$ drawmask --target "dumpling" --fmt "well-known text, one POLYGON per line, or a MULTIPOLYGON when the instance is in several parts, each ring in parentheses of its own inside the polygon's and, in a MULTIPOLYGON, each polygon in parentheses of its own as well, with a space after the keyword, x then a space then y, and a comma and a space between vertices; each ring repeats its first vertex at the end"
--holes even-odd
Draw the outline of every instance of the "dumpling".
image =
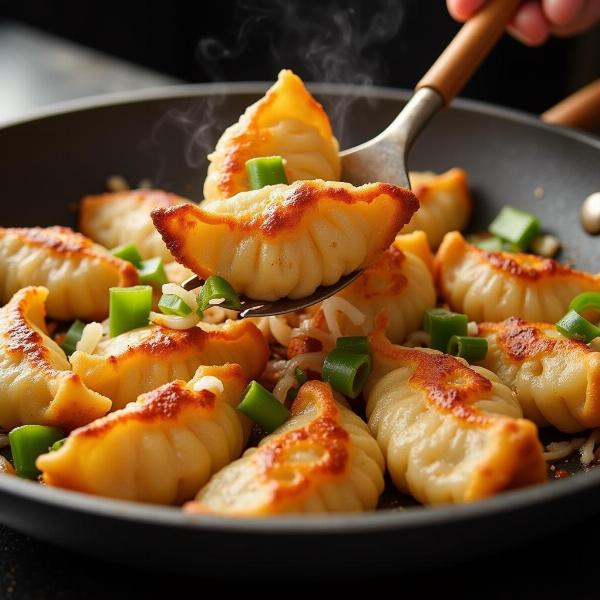
POLYGON ((263 439, 257 448, 251 448, 239 459, 218 472, 198 494, 195 502, 186 505, 186 509, 195 512, 209 512, 240 516, 264 516, 288 513, 356 512, 374 509, 384 488, 384 460, 380 450, 364 422, 349 409, 336 402, 329 385, 319 381, 309 381, 302 386, 292 406, 290 419, 272 434, 263 439))
POLYGON ((41 285, 49 290, 46 308, 49 317, 60 320, 80 319, 86 321, 101 320, 108 316, 109 298, 109 288, 115 286, 131 286, 138 282, 137 270, 129 262, 116 258, 84 236, 65 227, 0 228, 0 303, 5 303, 21 288, 31 285, 41 285))
POLYGON ((218 142, 214 153, 207 156, 210 162, 204 186, 204 198, 209 199, 224 199, 249 189, 244 163, 251 158, 276 155, 283 157, 286 161, 285 169, 288 181, 320 179, 331 181, 339 181, 341 170, 338 142, 333 135, 329 120, 322 107, 305 88, 301 79, 289 70, 281 70, 277 81, 259 101, 249 107, 236 123, 227 129, 218 142))
POLYGON ((236 410, 247 381, 239 365, 231 364, 219 367, 200 367, 189 384, 178 379, 140 396, 137 401, 118 411, 74 431, 60 449, 40 456, 36 462, 46 484, 98 495, 135 501, 165 504, 181 503, 192 498, 199 488, 206 483, 212 474, 240 456, 248 437, 250 422, 236 410), (216 378, 222 383, 223 391, 194 390, 194 386, 204 377, 216 378))
POLYGON ((466 314, 474 321, 500 321, 513 316, 536 322, 555 322, 567 312, 570 301, 582 291, 600 291, 600 277, 574 270, 553 260, 529 254, 498 252, 489 252, 467 243, 458 231, 446 235, 436 255, 435 264, 437 281, 442 296, 452 309, 466 314))
POLYGON ((48 296, 48 289, 41 287, 27 287, 17 292, 11 300, 0 311, 0 429, 6 431, 23 424, 36 424, 58 426, 68 430, 87 423, 107 413, 111 407, 111 400, 87 388, 78 376, 71 371, 69 363, 62 349, 47 335, 44 304, 48 296))
POLYGON ((560 336, 554 325, 529 322, 513 317, 500 323, 480 323, 478 335, 488 340, 488 354, 480 364, 496 373, 503 382, 514 390, 526 416, 542 427, 550 424, 562 431, 573 432, 600 426, 600 353, 592 350, 586 344, 560 336))
MULTIPOLYGON (((398 236, 397 241, 392 244, 377 261, 367 268, 359 278, 334 296, 344 299, 349 302, 366 316, 364 323, 356 325, 342 313, 337 317, 341 335, 360 335, 373 330, 376 316, 383 310, 387 317, 386 335, 395 343, 402 342, 408 334, 421 328, 424 310, 436 306, 436 294, 432 274, 426 261, 421 258, 422 253, 432 255, 423 232, 416 232, 410 236, 420 239, 423 249, 419 250, 414 242, 410 251, 403 252, 399 247, 404 241, 398 239, 406 236, 398 236)), ((322 311, 315 317, 315 325, 318 326, 323 317, 322 311)))
POLYGON ((437 248, 446 233, 456 230, 462 230, 468 223, 472 208, 472 201, 469 193, 466 174, 462 169, 455 168, 441 174, 436 174, 432 172, 413 172, 409 174, 412 188, 420 203, 420 207, 408 224, 402 229, 401 233, 408 233, 418 230, 424 230, 432 247, 437 248))
POLYGON ((120 245, 134 243, 143 259, 160 257, 166 262, 173 261, 172 257, 154 226, 150 214, 153 209, 178 205, 189 201, 179 196, 158 190, 140 189, 85 197, 81 200, 79 218, 79 228, 82 233, 96 242, 111 249, 120 245))
POLYGON ((479 367, 470 368, 463 362, 433 350, 394 346, 378 331, 369 335, 374 364, 369 384, 366 412, 369 426, 384 453, 392 480, 401 491, 408 492, 424 504, 458 503, 483 499, 503 490, 546 481, 546 468, 536 426, 531 422, 521 418, 521 409, 512 393, 493 373, 479 367))
POLYGON ((203 278, 216 273, 228 280, 237 292, 256 299, 273 300, 284 297, 301 298, 309 295, 320 285, 335 284, 343 275, 373 263, 392 242, 397 232, 419 206, 410 190, 387 184, 368 184, 356 188, 349 184, 324 182, 319 180, 269 186, 254 191, 241 193, 231 199, 206 202, 201 207, 186 205, 152 211, 152 218, 168 247, 178 261, 203 278))
POLYGON ((197 326, 186 330, 174 330, 155 325, 139 328, 100 342, 92 355, 78 350, 70 358, 73 369, 87 386, 112 399, 114 410, 121 408, 142 394, 176 379, 189 380, 200 365, 209 364, 219 365, 230 362, 239 364, 248 378, 253 379, 259 376, 265 368, 269 353, 268 346, 262 334, 254 324, 244 321, 236 322, 230 321, 221 326, 213 326, 209 332, 197 326))

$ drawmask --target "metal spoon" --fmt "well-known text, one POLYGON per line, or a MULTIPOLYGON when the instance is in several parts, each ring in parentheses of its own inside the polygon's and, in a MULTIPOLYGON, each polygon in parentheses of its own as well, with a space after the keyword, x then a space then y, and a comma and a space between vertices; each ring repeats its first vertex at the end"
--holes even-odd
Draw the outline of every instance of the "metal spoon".
MULTIPOLYGON (((410 188, 406 160, 408 152, 420 132, 433 116, 453 99, 465 84, 502 35, 520 0, 492 0, 476 15, 463 26, 431 68, 417 85, 415 93, 392 123, 381 133, 371 140, 341 153, 342 163, 342 180, 357 185, 377 181, 381 181, 410 188)), ((360 276, 362 271, 358 270, 343 277, 333 285, 319 287, 309 296, 294 300, 285 298, 270 302, 241 297, 242 307, 240 318, 276 315, 300 310, 322 301, 338 292, 360 276)), ((183 288, 194 289, 202 283, 197 276, 183 282, 183 288)))

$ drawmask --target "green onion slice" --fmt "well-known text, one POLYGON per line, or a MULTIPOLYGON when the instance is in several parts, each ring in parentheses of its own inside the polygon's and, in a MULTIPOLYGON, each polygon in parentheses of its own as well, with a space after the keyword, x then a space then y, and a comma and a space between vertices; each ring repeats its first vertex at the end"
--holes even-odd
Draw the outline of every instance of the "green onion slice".
POLYGON ((488 343, 485 338, 466 336, 453 335, 450 339, 447 346, 447 354, 460 357, 470 362, 480 361, 484 359, 488 350, 488 343))
POLYGON ((600 329, 591 323, 574 310, 569 310, 556 324, 557 330, 565 337, 582 341, 589 343, 595 338, 600 336, 600 329))
POLYGON ((223 278, 217 275, 212 275, 207 278, 202 287, 198 300, 199 308, 203 311, 214 305, 234 310, 238 310, 242 307, 239 298, 230 284, 223 278))
POLYGON ((161 286, 168 282, 162 259, 160 256, 142 261, 141 267, 138 272, 140 283, 157 287, 161 286))
POLYGON ((600 293, 596 292, 585 292, 576 296, 571 302, 569 306, 569 310, 574 310, 582 316, 585 311, 592 310, 600 311, 600 293))
POLYGON ((425 330, 430 336, 430 347, 434 349, 446 352, 450 338, 454 335, 463 336, 467 336, 468 317, 464 314, 455 313, 444 309, 434 308, 425 311, 423 325, 425 330))
POLYGON ((16 473, 18 476, 31 479, 35 479, 40 473, 35 464, 38 457, 42 454, 47 453, 52 446, 59 440, 65 437, 64 431, 60 428, 37 425, 23 425, 12 430, 9 434, 9 440, 16 473))
POLYGON ((327 355, 324 361, 322 373, 323 381, 330 383, 332 388, 352 399, 356 398, 361 392, 369 376, 372 366, 372 360, 370 354, 360 354, 339 348, 336 348, 327 355))
POLYGON ((79 320, 75 320, 65 335, 61 347, 67 356, 69 356, 75 352, 77 344, 80 340, 82 336, 83 330, 86 324, 79 320))
POLYGON ((296 368, 294 373, 295 377, 301 387, 308 379, 307 375, 306 374, 302 369, 298 368, 296 368))
POLYGON ((276 397, 256 381, 252 381, 247 387, 237 408, 241 412, 250 418, 269 434, 283 424, 289 418, 289 412, 287 408, 275 398, 276 397))
POLYGON ((515 245, 517 249, 522 251, 528 249, 533 239, 540 231, 540 223, 538 218, 534 215, 509 206, 505 206, 489 226, 489 232, 515 245))
POLYGON ((339 337, 336 341, 336 348, 337 348, 360 354, 371 354, 370 345, 367 336, 348 336, 346 337, 339 337))
POLYGON ((64 445, 68 438, 66 437, 65 437, 55 442, 50 446, 49 451, 53 452, 58 450, 64 445))
POLYGON ((186 316, 191 314, 192 310, 184 300, 175 294, 163 294, 160 299, 158 305, 159 310, 165 315, 186 316))
POLYGON ((250 189, 254 190, 259 189, 268 185, 281 184, 287 184, 288 182, 284 167, 282 156, 271 156, 267 157, 254 158, 246 161, 245 165, 250 189))
POLYGON ((129 262, 133 264, 136 268, 140 269, 142 266, 142 258, 137 248, 134 244, 123 244, 111 250, 111 253, 115 256, 121 259, 129 262))
POLYGON ((109 316, 109 326, 111 338, 120 334, 136 328, 148 325, 149 319, 149 314, 152 308, 152 287, 148 285, 143 285, 124 288, 114 287, 110 289, 109 316))
POLYGON ((471 238, 470 243, 479 248, 486 251, 490 252, 494 252, 501 251, 505 249, 503 240, 496 236, 490 236, 488 237, 476 237, 471 238))

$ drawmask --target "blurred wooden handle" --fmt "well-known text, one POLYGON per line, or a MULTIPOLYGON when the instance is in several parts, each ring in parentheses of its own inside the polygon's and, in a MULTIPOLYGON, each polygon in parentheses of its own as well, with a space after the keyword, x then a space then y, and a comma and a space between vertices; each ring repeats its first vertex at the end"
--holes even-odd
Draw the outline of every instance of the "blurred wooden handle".
POLYGON ((459 93, 480 64, 499 40, 521 0, 491 0, 478 13, 465 23, 445 50, 417 85, 417 89, 424 87, 431 87, 441 94, 447 105, 459 93))
POLYGON ((598 79, 563 100, 542 114, 541 119, 548 123, 572 127, 582 129, 590 130, 600 127, 600 79, 598 79))

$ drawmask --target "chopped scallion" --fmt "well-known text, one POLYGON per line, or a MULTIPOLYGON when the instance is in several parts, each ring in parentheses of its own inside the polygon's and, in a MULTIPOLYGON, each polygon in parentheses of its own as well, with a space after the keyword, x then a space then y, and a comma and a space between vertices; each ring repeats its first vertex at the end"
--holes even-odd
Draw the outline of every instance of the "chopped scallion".
POLYGON ((217 275, 212 275, 207 278, 202 287, 198 300, 199 308, 203 311, 214 305, 233 310, 239 310, 241 306, 240 300, 231 285, 223 278, 217 275))
POLYGON ((139 274, 139 279, 140 283, 157 287, 161 286, 168 282, 162 259, 160 256, 146 260, 142 260, 141 267, 138 272, 139 274))
POLYGON ((148 285, 123 288, 114 287, 110 289, 109 318, 109 326, 111 338, 133 329, 147 325, 149 320, 149 314, 152 308, 152 287, 148 285))
POLYGON ((61 347, 67 356, 69 356, 75 352, 77 344, 80 340, 82 336, 83 330, 86 324, 79 320, 75 320, 65 335, 65 336, 62 342, 61 347))
POLYGON ((468 320, 467 315, 456 313, 443 309, 427 309, 424 314, 423 326, 425 330, 430 336, 430 347, 439 351, 446 352, 450 338, 454 335, 463 336, 467 336, 468 320))
POLYGON ((38 457, 42 454, 47 453, 52 446, 59 440, 65 437, 64 431, 59 428, 40 425, 23 425, 12 430, 9 434, 9 438, 13 460, 17 476, 31 479, 35 479, 40 473, 35 464, 38 457))
POLYGON ((289 418, 289 412, 287 408, 275 398, 276 397, 256 381, 252 381, 247 387, 237 408, 241 412, 250 418, 269 434, 283 424, 289 418))
POLYGON ((589 343, 595 338, 600 336, 600 329, 591 323, 574 310, 569 310, 556 324, 557 330, 565 337, 582 341, 589 343))
POLYGON ((174 294, 163 294, 160 299, 158 305, 159 310, 165 315, 186 316, 192 313, 192 309, 180 297, 174 294))
POLYGON ((369 342, 367 336, 349 336, 345 337, 339 337, 336 341, 336 348, 360 354, 371 354, 369 342))
POLYGON ((488 350, 488 343, 485 338, 466 336, 453 335, 450 339, 447 346, 447 354, 460 357, 470 362, 480 361, 484 359, 488 350))
POLYGON ((55 442, 50 446, 49 451, 53 452, 58 450, 64 445, 68 438, 66 437, 65 437, 55 442))
POLYGON ((288 182, 284 167, 282 156, 271 156, 269 157, 261 157, 248 160, 245 164, 250 189, 254 190, 259 189, 268 185, 281 184, 287 184, 288 182))
POLYGON ((129 262, 133 264, 138 269, 142 267, 142 258, 137 248, 134 244, 123 244, 111 250, 111 253, 115 256, 121 259, 129 262))
POLYGON ((568 309, 575 311, 581 315, 586 311, 591 310, 600 311, 600 293, 596 292, 585 292, 576 296, 571 302, 568 309))
POLYGON ((294 373, 295 375, 296 380, 298 381, 299 385, 303 385, 308 379, 307 375, 306 374, 302 369, 298 368, 296 368, 294 373))
POLYGON ((504 243, 499 237, 495 236, 487 236, 485 237, 477 237, 470 240, 472 244, 481 249, 490 252, 495 252, 504 250, 504 243))
POLYGON ((332 388, 352 399, 356 398, 361 392, 367 380, 371 370, 372 364, 372 360, 370 354, 360 354, 339 348, 334 348, 326 357, 324 361, 322 373, 322 380, 331 384, 332 388))
POLYGON ((505 206, 489 226, 489 232, 513 244, 521 251, 528 249, 533 239, 540 232, 540 223, 538 218, 534 215, 509 206, 505 206))

